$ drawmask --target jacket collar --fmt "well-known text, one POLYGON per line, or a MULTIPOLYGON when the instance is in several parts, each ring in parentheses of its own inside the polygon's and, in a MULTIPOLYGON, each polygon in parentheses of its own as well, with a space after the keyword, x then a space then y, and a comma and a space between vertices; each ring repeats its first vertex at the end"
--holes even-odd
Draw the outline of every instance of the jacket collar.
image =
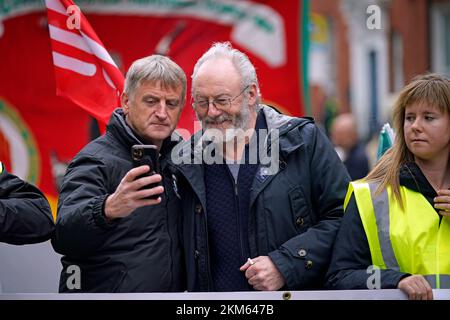
MULTIPOLYGON (((415 162, 408 162, 401 167, 399 177, 400 185, 404 186, 409 189, 421 193, 427 200, 437 213, 441 210, 434 208, 434 198, 438 195, 434 189, 429 182, 419 167, 415 162)), ((438 218, 442 219, 441 214, 438 218)))
MULTIPOLYGON (((267 125, 269 132, 266 139, 265 144, 266 147, 269 138, 273 139, 271 143, 279 143, 279 148, 281 156, 286 157, 291 153, 303 145, 303 138, 296 131, 301 127, 309 123, 314 124, 314 119, 310 117, 293 117, 281 114, 272 107, 265 105, 261 105, 262 109, 266 118, 267 125), (273 137, 275 130, 278 130, 277 135, 273 137)), ((270 146, 266 149, 269 150, 270 146)))
POLYGON ((438 195, 427 179, 419 167, 415 162, 409 162, 404 164, 401 168, 399 177, 400 181, 400 185, 404 186, 410 189, 420 193, 428 199, 429 201, 434 202, 433 198, 438 195))
POLYGON ((261 109, 261 110, 265 117, 267 124, 267 128, 270 132, 276 129, 280 129, 284 127, 284 126, 292 121, 295 121, 296 118, 295 118, 282 114, 273 108, 269 106, 262 104, 260 105, 261 109))

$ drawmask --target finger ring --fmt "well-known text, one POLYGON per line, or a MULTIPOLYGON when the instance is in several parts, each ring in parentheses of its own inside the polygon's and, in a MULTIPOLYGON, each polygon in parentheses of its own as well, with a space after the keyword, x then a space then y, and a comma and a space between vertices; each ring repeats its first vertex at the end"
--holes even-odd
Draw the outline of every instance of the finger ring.
POLYGON ((248 258, 248 261, 251 266, 255 264, 255 262, 250 258, 248 258))

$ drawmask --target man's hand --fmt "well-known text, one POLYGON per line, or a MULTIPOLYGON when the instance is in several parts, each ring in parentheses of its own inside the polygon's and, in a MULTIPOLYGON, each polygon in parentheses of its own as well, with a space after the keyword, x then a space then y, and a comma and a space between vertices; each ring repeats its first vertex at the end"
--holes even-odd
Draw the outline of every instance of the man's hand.
POLYGON ((430 285, 422 275, 413 275, 402 279, 398 284, 398 288, 407 294, 410 300, 433 300, 433 296, 432 289, 430 285))
POLYGON ((260 256, 246 262, 242 267, 241 265, 240 271, 245 271, 245 275, 248 280, 248 283, 253 286, 254 290, 269 291, 274 291, 279 289, 285 285, 285 281, 282 275, 278 270, 271 260, 268 256, 260 256))
POLYGON ((126 217, 132 213, 137 208, 144 206, 157 204, 161 202, 161 198, 153 199, 143 199, 153 195, 161 194, 164 190, 163 186, 159 186, 149 189, 138 190, 149 184, 161 182, 162 178, 158 173, 148 177, 143 177, 136 180, 137 177, 150 171, 150 167, 145 165, 129 170, 121 181, 115 192, 106 199, 104 211, 105 211, 105 216, 109 219, 121 218, 126 217))
POLYGON ((445 189, 443 190, 438 190, 437 194, 439 195, 433 199, 435 203, 434 206, 436 209, 440 209, 439 214, 443 215, 444 216, 450 216, 450 190, 445 189))

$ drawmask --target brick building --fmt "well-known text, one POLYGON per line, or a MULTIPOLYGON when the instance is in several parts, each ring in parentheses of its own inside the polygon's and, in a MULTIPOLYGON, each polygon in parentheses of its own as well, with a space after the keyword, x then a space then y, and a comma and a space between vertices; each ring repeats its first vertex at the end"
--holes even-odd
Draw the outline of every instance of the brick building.
POLYGON ((311 33, 310 70, 311 100, 313 115, 322 122, 326 122, 329 117, 335 114, 350 111, 356 115, 360 123, 368 124, 359 126, 361 138, 368 138, 379 129, 379 125, 389 120, 392 103, 396 93, 416 75, 429 71, 443 73, 450 76, 450 0, 313 0, 311 4, 311 33))

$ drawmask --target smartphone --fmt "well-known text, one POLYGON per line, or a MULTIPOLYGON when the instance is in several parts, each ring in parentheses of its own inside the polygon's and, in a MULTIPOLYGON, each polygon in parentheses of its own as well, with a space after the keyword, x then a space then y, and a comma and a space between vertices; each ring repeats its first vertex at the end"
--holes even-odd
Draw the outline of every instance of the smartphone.
MULTIPOLYGON (((154 145, 133 145, 131 149, 131 155, 132 159, 133 167, 138 167, 143 165, 147 165, 150 167, 150 171, 142 175, 137 177, 137 179, 148 176, 150 176, 160 171, 158 158, 159 158, 157 147, 154 145)), ((140 189, 148 189, 153 188, 160 185, 160 183, 153 183, 155 184, 150 184, 143 187, 140 189)), ((157 194, 146 198, 147 199, 157 199, 161 194, 157 194)))

